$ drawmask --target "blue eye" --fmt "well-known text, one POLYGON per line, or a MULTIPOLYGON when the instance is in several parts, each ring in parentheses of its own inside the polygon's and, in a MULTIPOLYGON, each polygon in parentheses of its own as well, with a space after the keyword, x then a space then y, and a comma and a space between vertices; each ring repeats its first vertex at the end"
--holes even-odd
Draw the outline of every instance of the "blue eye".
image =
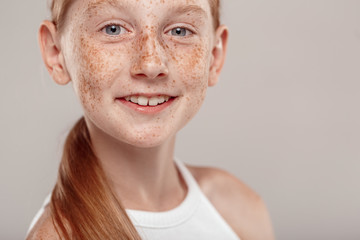
POLYGON ((185 28, 180 27, 176 27, 178 28, 175 28, 170 31, 171 35, 175 36, 179 36, 183 37, 188 35, 193 33, 189 30, 185 28))
POLYGON ((109 35, 114 36, 120 35, 121 34, 127 31, 124 28, 119 25, 113 24, 106 26, 103 28, 103 32, 104 32, 109 35))

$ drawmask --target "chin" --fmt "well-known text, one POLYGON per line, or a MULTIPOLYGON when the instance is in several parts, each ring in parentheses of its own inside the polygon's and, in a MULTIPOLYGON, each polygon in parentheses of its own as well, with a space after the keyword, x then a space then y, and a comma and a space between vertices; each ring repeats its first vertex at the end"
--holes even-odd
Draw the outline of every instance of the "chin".
POLYGON ((151 148, 155 148, 161 146, 164 142, 148 141, 142 141, 144 142, 139 141, 137 142, 131 143, 129 144, 133 146, 133 147, 147 149, 151 148))
POLYGON ((115 117, 109 119, 101 118, 96 118, 86 117, 88 121, 91 130, 98 138, 102 139, 101 141, 116 144, 123 145, 130 147, 145 148, 151 148, 158 147, 169 142, 172 142, 175 137, 176 133, 179 129, 179 123, 175 122, 170 123, 166 124, 161 124, 153 122, 142 123, 136 124, 129 124, 129 120, 127 119, 124 120, 124 124, 115 117))
POLYGON ((132 138, 130 139, 126 139, 127 144, 128 144, 134 147, 141 148, 155 148, 163 145, 167 143, 172 141, 174 139, 175 135, 168 135, 161 133, 144 133, 142 134, 138 134, 132 138))

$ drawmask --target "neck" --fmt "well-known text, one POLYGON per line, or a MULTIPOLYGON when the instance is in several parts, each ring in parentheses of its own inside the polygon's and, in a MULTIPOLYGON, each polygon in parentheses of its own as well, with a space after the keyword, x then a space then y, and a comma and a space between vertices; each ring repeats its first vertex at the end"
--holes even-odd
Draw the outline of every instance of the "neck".
POLYGON ((104 170, 105 174, 108 178, 113 189, 125 208, 152 211, 163 211, 174 208, 185 198, 186 192, 186 185, 178 173, 173 160, 175 141, 175 135, 159 146, 148 148, 143 148, 130 145, 113 138, 95 127, 89 127, 93 147, 94 151, 104 170))

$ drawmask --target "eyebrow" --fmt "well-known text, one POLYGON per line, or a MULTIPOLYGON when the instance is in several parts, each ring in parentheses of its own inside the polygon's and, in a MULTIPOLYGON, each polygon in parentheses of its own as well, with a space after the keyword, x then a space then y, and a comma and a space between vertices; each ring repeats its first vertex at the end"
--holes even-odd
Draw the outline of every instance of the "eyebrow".
POLYGON ((95 12, 97 11, 95 10, 101 9, 102 6, 112 6, 116 8, 123 8, 123 4, 119 1, 115 0, 100 0, 102 1, 98 1, 90 3, 88 5, 84 12, 88 15, 90 15, 95 12))
POLYGON ((176 7, 173 13, 178 14, 185 14, 192 13, 205 16, 206 18, 207 14, 206 11, 202 8, 200 6, 194 5, 184 5, 182 6, 176 7))

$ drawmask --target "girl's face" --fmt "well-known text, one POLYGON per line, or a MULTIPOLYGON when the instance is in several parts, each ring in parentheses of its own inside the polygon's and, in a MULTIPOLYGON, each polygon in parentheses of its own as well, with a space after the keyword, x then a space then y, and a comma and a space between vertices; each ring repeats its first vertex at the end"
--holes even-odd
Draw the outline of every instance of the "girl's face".
POLYGON ((90 127, 121 141, 139 147, 148 147, 157 146, 176 134, 198 111, 205 97, 207 87, 215 84, 223 61, 218 59, 222 44, 220 34, 214 30, 210 7, 208 0, 77 0, 72 5, 67 14, 66 24, 60 40, 61 50, 68 74, 84 109, 85 117, 90 127))

